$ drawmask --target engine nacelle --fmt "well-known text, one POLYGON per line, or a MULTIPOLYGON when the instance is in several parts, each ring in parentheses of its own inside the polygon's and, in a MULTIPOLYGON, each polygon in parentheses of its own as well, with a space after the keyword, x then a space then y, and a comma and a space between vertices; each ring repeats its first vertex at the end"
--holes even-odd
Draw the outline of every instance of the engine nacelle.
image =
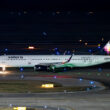
POLYGON ((39 65, 35 65, 34 68, 35 71, 49 71, 49 67, 47 66, 39 65))
POLYGON ((69 67, 64 67, 58 68, 54 66, 49 66, 39 65, 35 65, 34 68, 35 71, 46 71, 55 72, 59 72, 66 71, 72 69, 69 67))

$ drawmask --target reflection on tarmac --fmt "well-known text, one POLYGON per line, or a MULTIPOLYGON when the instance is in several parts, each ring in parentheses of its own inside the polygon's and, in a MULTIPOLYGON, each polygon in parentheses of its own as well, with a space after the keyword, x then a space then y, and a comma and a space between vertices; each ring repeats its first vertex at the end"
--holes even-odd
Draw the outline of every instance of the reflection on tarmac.
MULTIPOLYGON (((10 104, 20 106, 45 106, 54 107, 60 110, 61 107, 66 108, 66 110, 109 110, 110 106, 110 90, 108 89, 106 90, 96 91, 86 92, 64 93, 46 93, 40 94, 32 93, 34 94, 29 93, 25 94, 8 94, 1 93, 0 96, 0 106, 9 106, 10 104)), ((6 75, 0 75, 1 76, 0 79, 2 80, 4 78, 16 78, 14 77, 20 78, 20 75, 24 74, 24 78, 23 80, 30 78, 36 79, 36 78, 40 79, 39 78, 38 76, 45 75, 45 74, 58 76, 61 75, 68 75, 72 77, 73 78, 82 78, 94 80, 104 82, 104 84, 108 84, 109 86, 110 80, 110 71, 109 69, 101 71, 93 70, 74 70, 69 72, 61 73, 53 73, 35 72, 31 70, 22 72, 16 71, 10 71, 10 74, 6 75), (4 76, 6 77, 1 77, 4 76)), ((53 80, 58 80, 67 85, 69 85, 72 80, 71 78, 62 78, 54 77, 57 78, 53 80)), ((43 79, 49 79, 51 78, 43 77, 43 79)), ((75 86, 77 84, 76 82, 75 86)))
POLYGON ((0 71, 0 75, 8 75, 12 73, 9 71, 0 71))

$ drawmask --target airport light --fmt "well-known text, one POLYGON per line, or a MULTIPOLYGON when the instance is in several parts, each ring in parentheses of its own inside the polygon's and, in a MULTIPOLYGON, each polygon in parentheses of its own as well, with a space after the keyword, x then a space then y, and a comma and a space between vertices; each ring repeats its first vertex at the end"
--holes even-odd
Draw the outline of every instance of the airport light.
POLYGON ((6 49, 5 47, 5 52, 8 51, 7 47, 6 49))
POLYGON ((57 50, 56 55, 60 55, 60 54, 57 50))
POLYGON ((21 66, 20 71, 22 72, 24 70, 21 66))
POLYGON ((33 46, 29 46, 28 49, 31 50, 35 49, 35 47, 33 46))
POLYGON ((102 38, 102 41, 104 41, 104 38, 102 38))
POLYGON ((95 83, 92 81, 90 81, 90 84, 93 85, 95 83))
POLYGON ((82 81, 84 79, 81 78, 78 80, 82 81))
POLYGON ((27 14, 27 11, 24 11, 24 14, 27 14))
POLYGON ((98 71, 102 71, 102 68, 98 68, 98 71))
POLYGON ((60 14, 60 11, 57 11, 56 14, 60 14))
POLYGON ((99 73, 96 75, 100 76, 102 74, 99 73))
POLYGON ((88 45, 87 41, 85 44, 86 45, 88 45))
POLYGON ((54 84, 43 84, 42 83, 41 88, 54 88, 54 84))
POLYGON ((96 88, 96 85, 92 86, 95 88, 96 88))
POLYGON ((26 110, 26 107, 13 107, 13 110, 26 110))
POLYGON ((58 48, 54 48, 54 50, 58 50, 58 48))
POLYGON ((81 38, 79 41, 80 42, 82 42, 81 38))
POLYGON ((99 49, 102 47, 98 46, 98 50, 99 49))
POLYGON ((98 48, 99 47, 102 45, 98 44, 98 48))
POLYGON ((92 50, 91 49, 88 50, 91 54, 92 50))
POLYGON ((54 79, 58 78, 56 77, 58 76, 54 76, 54 79))
POLYGON ((108 72, 106 75, 108 78, 110 75, 108 72))
POLYGON ((90 11, 89 14, 94 14, 94 12, 92 11, 90 11))

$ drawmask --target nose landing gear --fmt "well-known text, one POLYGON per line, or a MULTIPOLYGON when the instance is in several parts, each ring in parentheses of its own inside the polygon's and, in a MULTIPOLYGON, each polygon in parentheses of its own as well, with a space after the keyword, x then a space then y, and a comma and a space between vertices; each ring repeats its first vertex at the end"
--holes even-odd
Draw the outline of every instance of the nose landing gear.
POLYGON ((2 68, 3 73, 6 69, 6 67, 4 65, 2 68))

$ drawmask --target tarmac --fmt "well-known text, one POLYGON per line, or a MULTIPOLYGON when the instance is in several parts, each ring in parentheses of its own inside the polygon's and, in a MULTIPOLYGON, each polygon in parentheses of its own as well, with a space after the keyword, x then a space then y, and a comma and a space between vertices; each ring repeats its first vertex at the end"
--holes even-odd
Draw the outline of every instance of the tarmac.
POLYGON ((84 86, 90 84, 90 80, 94 81, 95 79, 94 84, 97 85, 98 89, 84 91, 80 92, 81 91, 75 92, 70 92, 52 93, 28 93, 24 94, 16 93, 17 94, 1 93, 0 96, 0 105, 1 107, 12 106, 27 106, 36 107, 40 106, 44 109, 46 109, 46 110, 50 108, 54 110, 63 110, 61 109, 68 110, 109 110, 110 106, 110 92, 109 88, 110 78, 110 69, 104 69, 100 71, 96 69, 83 69, 81 70, 75 70, 67 72, 61 73, 53 73, 35 72, 31 70, 22 72, 16 71, 10 71, 10 74, 7 75, 1 74, 0 80, 6 80, 7 78, 11 80, 16 79, 20 80, 50 80, 58 82, 63 84, 66 86, 72 85, 74 86, 76 85, 77 86, 81 84, 84 86), (21 77, 21 75, 24 75, 23 79, 21 77), (88 80, 83 80, 86 79, 88 80))

